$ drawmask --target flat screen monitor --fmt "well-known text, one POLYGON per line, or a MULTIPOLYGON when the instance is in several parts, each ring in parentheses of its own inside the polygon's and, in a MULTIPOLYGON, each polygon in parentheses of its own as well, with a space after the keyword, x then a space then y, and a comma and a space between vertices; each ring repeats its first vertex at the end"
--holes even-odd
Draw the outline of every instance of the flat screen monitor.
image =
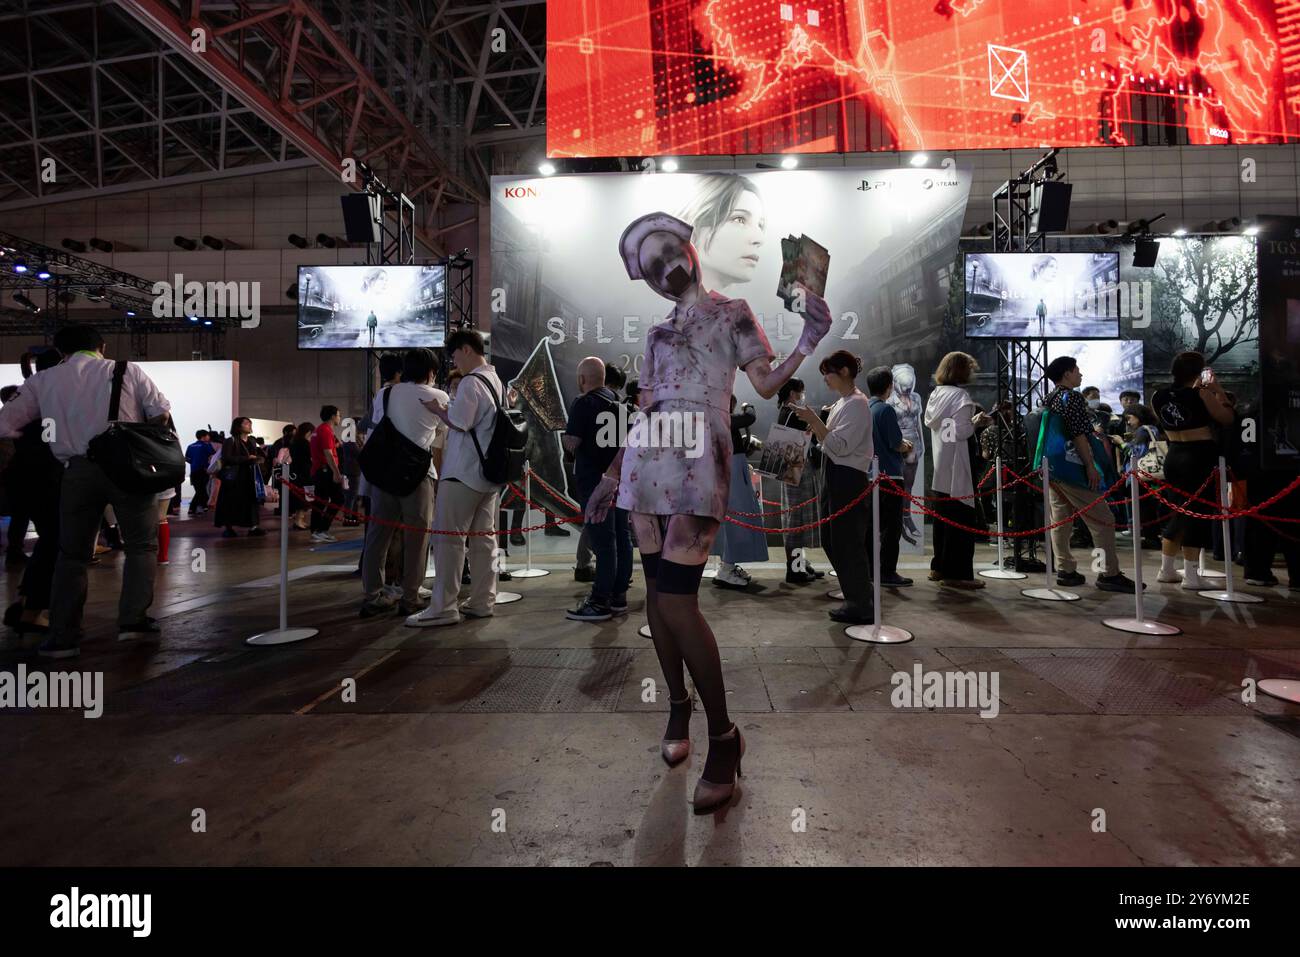
MULTIPOLYGON (((1144 344, 1142 340, 1105 340, 1051 341, 1046 345, 1046 358, 1049 363, 1060 356, 1070 356, 1076 360, 1083 379, 1080 390, 1095 386, 1100 392, 1100 401, 1108 405, 1115 414, 1121 414, 1120 394, 1127 391, 1137 392, 1148 405, 1150 398, 1144 391, 1144 344)), ((1044 388, 1051 390, 1050 382, 1044 388)))
POLYGON ((965 335, 971 338, 1017 339, 1098 339, 1119 338, 1123 288, 1119 282, 1119 253, 966 253, 964 266, 965 286, 965 335))
POLYGON ((322 265, 299 267, 297 332, 299 349, 368 349, 439 348, 445 344, 447 323, 445 266, 435 265, 322 265))

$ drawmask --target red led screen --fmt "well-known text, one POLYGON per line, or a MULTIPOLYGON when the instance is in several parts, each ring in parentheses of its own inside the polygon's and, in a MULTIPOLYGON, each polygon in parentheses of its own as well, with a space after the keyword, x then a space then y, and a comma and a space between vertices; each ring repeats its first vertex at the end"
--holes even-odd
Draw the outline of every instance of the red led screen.
POLYGON ((1300 0, 738 0, 549 0, 548 15, 548 153, 552 156, 668 155, 1155 144, 1164 143, 1225 144, 1280 142, 1300 139, 1300 0))

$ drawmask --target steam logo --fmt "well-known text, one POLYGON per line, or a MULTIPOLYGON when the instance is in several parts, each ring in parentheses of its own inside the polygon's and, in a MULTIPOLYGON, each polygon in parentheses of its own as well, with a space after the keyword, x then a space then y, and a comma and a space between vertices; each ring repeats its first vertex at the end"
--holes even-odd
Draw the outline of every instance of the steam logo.
POLYGON ((924 189, 929 190, 933 188, 935 182, 930 178, 928 177, 924 179, 922 184, 924 189))

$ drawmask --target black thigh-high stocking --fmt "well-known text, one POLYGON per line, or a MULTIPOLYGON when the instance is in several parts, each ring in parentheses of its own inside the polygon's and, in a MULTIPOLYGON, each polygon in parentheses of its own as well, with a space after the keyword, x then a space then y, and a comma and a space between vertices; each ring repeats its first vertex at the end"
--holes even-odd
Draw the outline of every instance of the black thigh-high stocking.
POLYGON ((643 552, 642 559, 646 585, 646 610, 653 643, 668 687, 670 699, 670 715, 664 738, 671 740, 683 740, 689 737, 689 722, 691 713, 682 657, 668 623, 662 613, 657 585, 657 569, 660 558, 660 553, 647 554, 643 552))
POLYGON ((709 735, 716 736, 726 733, 731 727, 725 696, 725 685, 715 636, 698 608, 698 594, 667 594, 660 592, 658 598, 661 615, 691 676, 707 716, 709 735))

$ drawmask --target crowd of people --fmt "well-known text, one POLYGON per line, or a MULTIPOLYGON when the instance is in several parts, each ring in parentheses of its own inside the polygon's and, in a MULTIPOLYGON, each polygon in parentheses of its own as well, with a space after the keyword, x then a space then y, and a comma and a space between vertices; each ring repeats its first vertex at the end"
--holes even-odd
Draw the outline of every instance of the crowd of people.
MULTIPOLYGON (((200 428, 184 451, 192 490, 189 517, 209 515, 224 537, 263 536, 262 515, 288 493, 291 522, 316 545, 334 542, 333 524, 366 525, 361 561, 361 616, 401 614, 412 627, 442 626, 493 614, 497 584, 510 576, 498 556, 525 541, 520 531, 528 507, 519 491, 486 480, 483 459, 498 411, 516 400, 487 360, 481 336, 464 330, 447 343, 453 369, 440 389, 434 353, 419 349, 380 356, 381 384, 370 410, 340 435, 341 409, 325 404, 316 421, 287 426, 272 444, 252 435, 252 419, 235 417, 228 434, 200 428), (360 465, 365 442, 385 420, 406 440, 428 453, 427 475, 408 493, 397 495, 368 483, 360 465), (436 569, 460 569, 424 587, 430 552, 436 569)), ((1259 470, 1242 410, 1194 352, 1174 359, 1169 383, 1144 404, 1140 392, 1124 391, 1118 413, 1104 403, 1074 358, 1058 357, 1046 368, 1047 398, 1020 428, 1035 467, 1046 456, 1052 469, 1049 502, 1038 517, 1051 524, 1057 584, 1070 588, 1086 583, 1074 552, 1081 547, 1099 553, 1098 589, 1132 593, 1136 585, 1122 570, 1116 540, 1136 535, 1162 552, 1158 580, 1194 590, 1211 586, 1199 573, 1202 549, 1243 564, 1249 584, 1277 585, 1272 559, 1281 550, 1294 585, 1300 586, 1300 545, 1289 529, 1263 520, 1234 520, 1226 543, 1213 506, 1218 484, 1209 480, 1222 453, 1234 471, 1236 504, 1260 501, 1283 487, 1278 476, 1259 470), (1153 502, 1142 528, 1131 528, 1123 478, 1135 468, 1168 484, 1165 498, 1182 511, 1153 502)), ((0 390, 0 429, 12 440, 2 478, 8 514, 7 564, 23 570, 17 598, 4 616, 23 648, 42 637, 41 652, 56 657, 77 653, 88 567, 112 549, 126 553, 117 629, 125 641, 159 633, 150 615, 154 565, 168 563, 169 519, 181 507, 181 487, 144 499, 117 491, 85 453, 103 420, 113 362, 102 357, 102 339, 90 327, 67 327, 52 348, 25 359, 26 382, 0 390), (23 543, 33 525, 37 542, 29 558, 23 543), (51 606, 51 591, 71 599, 51 606)), ((912 489, 919 436, 905 437, 893 397, 894 374, 841 349, 822 360, 818 370, 835 401, 817 410, 807 405, 805 382, 792 376, 774 396, 777 423, 811 433, 807 458, 796 482, 779 484, 779 502, 764 497, 749 460, 762 445, 749 433, 758 416, 752 404, 731 402, 726 495, 728 512, 748 519, 724 524, 710 551, 721 560, 715 588, 758 591, 744 564, 768 560, 768 527, 784 527, 785 583, 805 586, 825 577, 809 560, 808 550, 823 545, 845 598, 829 617, 847 624, 873 622, 873 528, 867 490, 874 460, 891 491, 880 496, 880 585, 891 589, 914 584, 898 572, 899 548, 923 510, 897 492, 912 489)), ((923 411, 930 466, 925 501, 935 516, 929 579, 949 589, 983 589, 973 567, 974 546, 991 524, 989 465, 1014 461, 1013 421, 1007 402, 983 411, 969 392, 978 364, 966 353, 952 352, 940 361, 923 411)), ((596 356, 580 361, 562 440, 571 493, 582 510, 621 449, 604 438, 605 415, 638 408, 640 384, 596 356)), ((582 522, 572 575, 591 590, 566 616, 575 621, 602 622, 627 613, 636 535, 627 509, 613 507, 598 521, 582 522)), ((129 364, 120 413, 124 421, 170 421, 170 404, 137 366, 129 364)), ((1294 495, 1272 506, 1271 517, 1295 517, 1294 495)))

